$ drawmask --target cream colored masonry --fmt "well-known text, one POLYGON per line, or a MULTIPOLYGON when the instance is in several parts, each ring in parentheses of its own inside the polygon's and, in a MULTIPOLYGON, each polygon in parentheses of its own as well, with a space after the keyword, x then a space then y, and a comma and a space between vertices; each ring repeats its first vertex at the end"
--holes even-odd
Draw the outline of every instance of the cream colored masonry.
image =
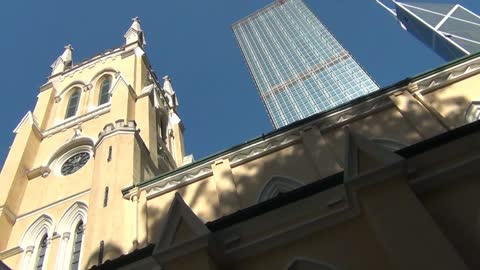
MULTIPOLYGON (((301 135, 303 131, 312 127, 316 127, 322 132, 344 125, 384 109, 395 105, 389 96, 406 91, 410 93, 418 99, 433 115, 437 115, 440 122, 447 130, 452 129, 427 102, 424 102, 424 95, 466 78, 480 73, 480 59, 476 58, 413 82, 407 86, 396 89, 378 97, 368 101, 342 110, 323 117, 314 122, 310 122, 307 126, 301 126, 259 142, 248 144, 241 149, 232 152, 228 152, 208 162, 200 163, 193 167, 187 170, 172 174, 158 181, 152 180, 152 183, 141 187, 140 190, 147 190, 147 199, 151 199, 178 188, 200 180, 213 174, 212 165, 221 160, 229 160, 232 168, 291 145, 301 141, 301 135)), ((137 194, 138 190, 136 189, 123 194, 125 199, 130 199, 137 194)))

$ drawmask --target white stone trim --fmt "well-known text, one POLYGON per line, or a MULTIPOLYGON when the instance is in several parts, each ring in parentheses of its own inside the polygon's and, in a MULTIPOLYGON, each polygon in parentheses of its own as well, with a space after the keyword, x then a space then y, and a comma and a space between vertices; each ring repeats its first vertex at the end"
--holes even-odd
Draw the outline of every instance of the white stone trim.
POLYGON ((93 110, 83 115, 70 118, 61 122, 50 128, 44 131, 42 134, 43 137, 47 137, 77 125, 95 118, 99 117, 99 116, 104 114, 110 112, 110 103, 105 103, 109 105, 107 106, 100 106, 93 110))
POLYGON ((121 54, 126 52, 128 45, 109 50, 102 54, 93 57, 89 59, 75 65, 69 69, 63 72, 50 76, 49 81, 53 81, 53 79, 58 79, 62 81, 67 77, 72 77, 76 72, 81 72, 85 69, 93 68, 96 64, 100 62, 104 62, 109 59, 119 57, 121 54))
MULTIPOLYGON (((65 176, 61 173, 61 169, 65 161, 66 161, 71 157, 77 154, 86 152, 90 155, 89 160, 90 162, 93 158, 93 147, 90 145, 81 145, 67 151, 53 161, 49 166, 51 168, 51 172, 59 176, 65 176)), ((80 171, 83 167, 79 169, 80 171)))
POLYGON ((68 201, 76 199, 89 193, 90 193, 90 189, 88 189, 64 198, 65 199, 58 200, 54 202, 34 210, 29 212, 27 212, 18 216, 16 220, 21 220, 37 214, 40 212, 46 211, 46 210, 59 205, 68 201))
POLYGON ((12 256, 14 256, 18 254, 23 252, 25 250, 20 247, 21 246, 17 246, 0 252, 0 260, 3 260, 12 256))
POLYGON ((305 185, 299 181, 292 178, 287 177, 283 176, 274 176, 269 180, 268 180, 260 190, 257 196, 256 202, 259 203, 275 197, 281 192, 287 192, 305 185))
MULTIPOLYGON (((57 256, 56 264, 55 268, 59 270, 66 269, 70 269, 71 258, 73 247, 76 227, 81 220, 85 226, 87 222, 87 215, 88 209, 87 205, 83 202, 77 201, 71 206, 67 209, 58 223, 55 231, 62 236, 57 256)), ((80 256, 80 261, 83 253, 83 249, 81 249, 80 256)), ((83 239, 81 244, 84 244, 83 239)), ((83 233, 83 238, 85 235, 83 233)))
POLYGON ((36 258, 38 253, 38 249, 40 242, 42 238, 46 233, 48 242, 43 263, 43 265, 47 265, 51 246, 51 239, 54 233, 53 228, 53 219, 46 215, 42 215, 28 228, 22 238, 21 242, 20 247, 26 250, 22 259, 22 265, 21 269, 33 269, 36 262, 36 258))
POLYGON ((13 223, 11 224, 15 223, 16 218, 15 217, 14 213, 11 211, 7 205, 3 205, 1 206, 0 207, 0 211, 5 213, 6 217, 13 223))
POLYGON ((413 82, 418 85, 419 90, 421 94, 425 94, 444 86, 455 82, 463 79, 470 76, 480 73, 480 58, 475 58, 456 66, 451 67, 447 69, 437 73, 413 82))
POLYGON ((13 131, 14 134, 17 134, 20 128, 26 123, 28 123, 32 125, 40 132, 40 130, 37 119, 35 117, 31 111, 28 111, 22 119, 17 125, 13 131))

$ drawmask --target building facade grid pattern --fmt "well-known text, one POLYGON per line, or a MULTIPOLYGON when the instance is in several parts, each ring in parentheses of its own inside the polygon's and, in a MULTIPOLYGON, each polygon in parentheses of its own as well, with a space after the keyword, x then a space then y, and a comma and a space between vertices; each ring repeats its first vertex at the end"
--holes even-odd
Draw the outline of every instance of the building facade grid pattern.
POLYGON ((375 83, 301 0, 284 0, 275 2, 261 10, 234 24, 232 28, 259 91, 262 100, 275 127, 277 128, 320 112, 330 109, 343 103, 378 89, 375 83))

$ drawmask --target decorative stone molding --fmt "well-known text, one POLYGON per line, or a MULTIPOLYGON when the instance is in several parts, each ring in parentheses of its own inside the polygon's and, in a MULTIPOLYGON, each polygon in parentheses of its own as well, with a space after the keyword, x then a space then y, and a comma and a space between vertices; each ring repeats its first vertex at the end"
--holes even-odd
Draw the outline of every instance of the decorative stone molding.
POLYGON ((39 166, 39 167, 29 170, 26 173, 28 180, 29 180, 39 177, 37 176, 41 176, 44 178, 48 177, 49 173, 50 175, 51 169, 47 166, 39 166))
POLYGON ((40 92, 42 92, 53 87, 53 84, 50 82, 49 82, 41 86, 40 87, 40 92))
POLYGON ((84 122, 88 121, 106 113, 110 112, 110 106, 101 106, 103 107, 98 107, 94 110, 87 113, 83 115, 69 119, 65 121, 61 122, 54 126, 44 131, 42 134, 43 137, 47 137, 77 125, 84 122))
POLYGON ((47 233, 47 237, 53 236, 53 219, 46 215, 42 215, 29 227, 22 238, 21 242, 21 246, 26 247, 27 252, 30 246, 36 246, 39 242, 42 236, 47 233))
POLYGON ((153 198, 177 188, 181 185, 183 185, 195 182, 201 179, 213 175, 210 162, 200 168, 195 168, 194 170, 190 170, 185 174, 172 176, 165 179, 156 183, 150 187, 146 189, 147 193, 146 198, 149 199, 153 198))
POLYGON ((239 152, 233 153, 227 157, 230 161, 232 168, 238 166, 243 163, 248 161, 259 157, 271 151, 277 151, 282 148, 286 147, 292 144, 299 142, 301 138, 298 129, 296 132, 287 134, 284 136, 280 136, 271 140, 265 141, 259 144, 239 152))
POLYGON ((261 190, 257 198, 257 203, 259 203, 267 200, 273 198, 281 193, 285 193, 300 187, 304 184, 296 180, 289 178, 281 176, 275 176, 270 179, 264 186, 261 190))
POLYGON ((104 126, 103 130, 98 134, 98 140, 96 144, 95 145, 95 149, 106 138, 114 134, 119 132, 130 133, 137 133, 141 130, 137 129, 137 125, 136 122, 132 120, 130 121, 125 122, 125 120, 121 119, 115 121, 115 124, 110 123, 104 126))
POLYGON ((35 117, 31 111, 28 111, 13 131, 13 133, 17 134, 20 128, 26 123, 33 125, 34 129, 36 129, 41 135, 41 133, 37 119, 35 117))
POLYGON ((5 215, 10 222, 15 223, 16 219, 16 218, 15 214, 11 211, 7 205, 2 205, 4 206, 0 206, 0 211, 4 213, 5 213, 5 215))
POLYGON ((4 250, 5 251, 0 252, 0 260, 3 260, 12 256, 14 256, 23 252, 24 250, 19 246, 4 250))
POLYGON ((77 199, 82 197, 90 192, 90 189, 86 189, 88 190, 85 190, 67 197, 49 204, 25 213, 19 214, 16 220, 21 220, 40 213, 64 203, 68 201, 77 199))
POLYGON ((97 55, 80 63, 74 65, 69 69, 49 77, 49 82, 54 79, 58 79, 62 81, 67 77, 72 77, 76 72, 81 72, 85 69, 89 69, 94 67, 98 63, 103 61, 104 62, 109 59, 113 60, 126 50, 129 45, 125 45, 114 49, 109 49, 104 52, 97 55))
POLYGON ((87 215, 88 209, 87 205, 83 202, 76 202, 68 208, 62 216, 57 226, 55 231, 60 234, 61 234, 64 239, 67 233, 69 237, 72 232, 74 232, 77 225, 80 220, 85 224, 87 221, 87 215))
POLYGON ((26 256, 31 256, 33 254, 35 247, 33 246, 29 246, 25 248, 25 253, 28 255, 26 256))
POLYGON ((423 94, 427 93, 438 88, 447 84, 452 83, 458 80, 475 74, 480 73, 480 59, 477 58, 461 64, 450 68, 425 78, 419 80, 415 82, 418 86, 418 90, 423 94))
POLYGON ((327 115, 313 123, 322 131, 340 126, 345 125, 351 122, 360 118, 363 118, 376 112, 387 108, 394 105, 393 104, 386 94, 360 104, 350 107, 344 109, 344 110, 327 115))

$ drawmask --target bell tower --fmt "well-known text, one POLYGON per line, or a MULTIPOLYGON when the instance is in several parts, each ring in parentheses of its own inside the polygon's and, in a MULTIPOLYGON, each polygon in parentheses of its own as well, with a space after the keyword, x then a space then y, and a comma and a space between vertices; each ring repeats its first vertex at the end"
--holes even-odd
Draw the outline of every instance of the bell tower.
POLYGON ((35 266, 44 269, 86 268, 146 245, 146 239, 136 199, 124 200, 121 189, 147 180, 183 165, 184 156, 183 135, 184 127, 177 111, 178 102, 169 77, 165 76, 161 83, 152 69, 145 53, 145 36, 138 18, 134 19, 124 36, 125 44, 78 63, 73 62, 74 48, 69 44, 51 66, 52 72, 46 83, 40 87, 37 102, 33 111, 29 111, 14 130, 15 137, 0 175, 0 259, 13 269, 31 269, 35 266))

